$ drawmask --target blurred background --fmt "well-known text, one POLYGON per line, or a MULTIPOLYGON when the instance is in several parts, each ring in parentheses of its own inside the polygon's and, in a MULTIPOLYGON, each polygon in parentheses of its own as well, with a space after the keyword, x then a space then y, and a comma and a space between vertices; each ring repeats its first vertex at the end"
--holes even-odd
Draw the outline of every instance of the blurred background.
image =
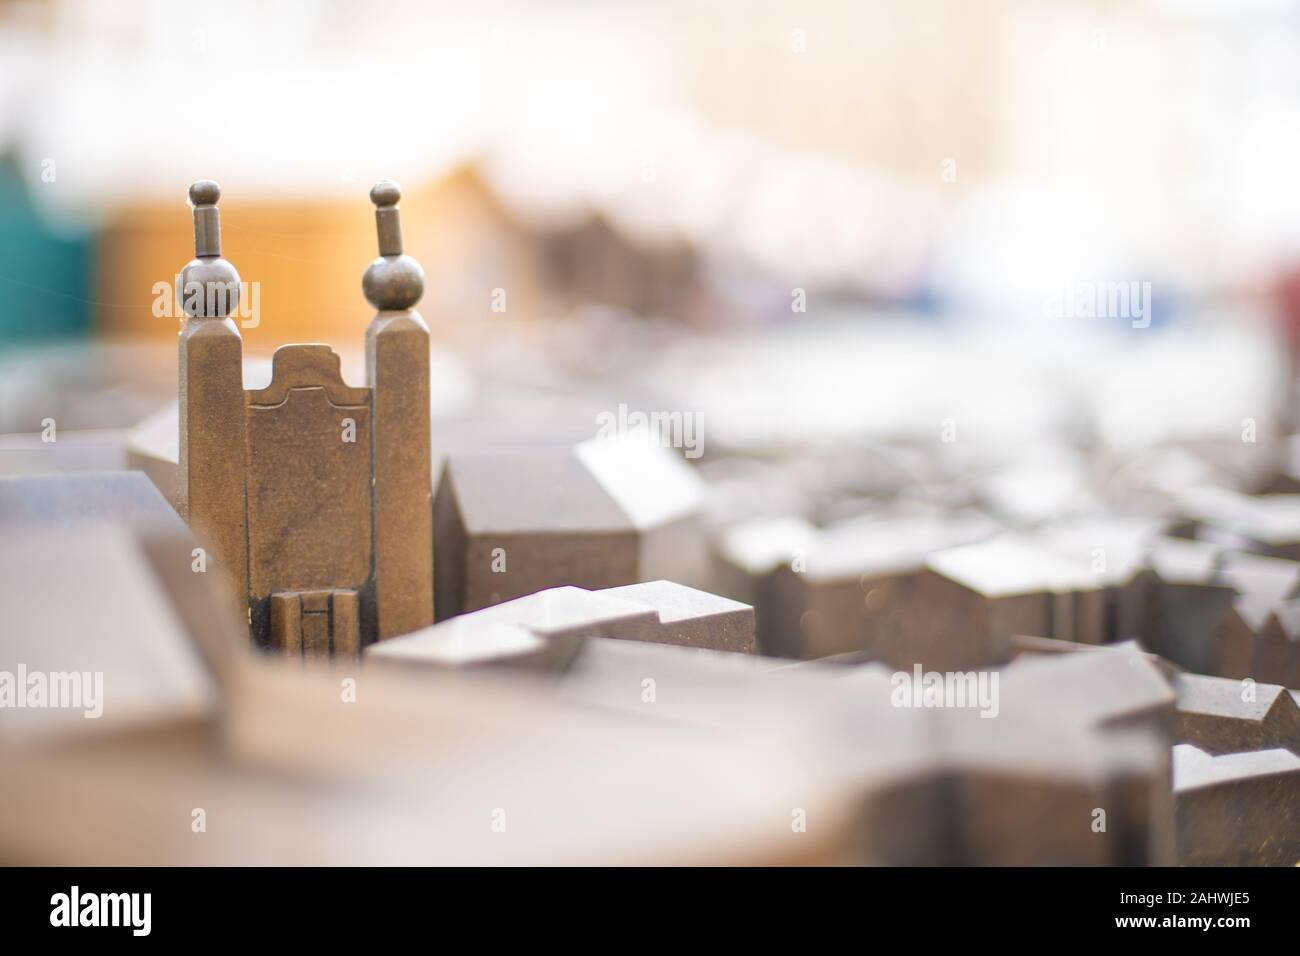
MULTIPOLYGON (((377 253, 371 184, 398 180, 406 249, 427 273, 420 311, 431 329, 434 475, 460 452, 572 450, 634 414, 677 416, 678 487, 633 461, 619 480, 564 483, 518 467, 520 533, 546 533, 550 507, 602 532, 594 487, 669 564, 690 550, 654 533, 681 522, 711 557, 705 581, 656 572, 754 605, 759 651, 782 658, 832 658, 936 633, 959 645, 1008 594, 1041 618, 1015 636, 1096 644, 1132 638, 1190 671, 1273 683, 1280 709, 1300 682, 1300 422, 1295 383, 1300 330, 1300 6, 1280 0, 673 0, 389 3, 0 0, 0 476, 46 476, 11 501, 72 471, 143 470, 170 499, 178 455, 175 278, 194 253, 189 183, 218 180, 224 253, 250 288, 241 321, 247 388, 267 384, 271 351, 287 343, 329 342, 350 384, 364 383, 364 270, 377 253), (1244 661, 1211 659, 1221 631, 1251 648, 1244 661)), ((627 760, 628 725, 536 718, 542 705, 520 696, 499 725, 494 698, 420 693, 383 728, 349 729, 330 681, 318 703, 339 733, 297 706, 285 682, 234 698, 266 767, 309 753, 295 733, 349 769, 362 740, 391 740, 432 761, 426 788, 399 794, 410 817, 351 810, 312 783, 287 796, 232 781, 222 818, 242 819, 245 798, 266 801, 241 841, 183 842, 158 823, 164 844, 127 859, 236 861, 407 860, 448 833, 478 838, 502 776, 528 795, 545 779, 563 821, 527 852, 554 860, 557 841, 636 861, 668 815, 683 846, 733 820, 729 854, 754 855, 816 791, 779 764, 713 744, 663 742, 663 763, 627 760), (481 759, 475 735, 450 757, 411 728, 472 727, 499 749, 481 759), (465 786, 466 825, 424 810, 445 779, 465 786), (613 814, 595 828, 589 803, 613 814), (534 733, 559 749, 530 750, 534 733)), ((1049 841, 1056 775, 1094 772, 1062 739, 1028 733, 1054 711, 1086 725, 1059 697, 1130 707, 1103 656, 1063 667, 1100 667, 1091 685, 1054 670, 990 746, 1026 739, 1025 777, 1051 786, 963 804, 968 831, 1005 820, 1007 854, 936 850, 955 812, 902 794, 915 834, 879 810, 886 862, 1099 860, 1096 841, 1075 858, 1049 841)), ((930 737, 903 737, 877 717, 893 708, 852 683, 787 699, 755 668, 733 696, 701 694, 702 710, 732 731, 776 735, 772 715, 823 721, 814 732, 790 718, 791 753, 844 779, 858 813, 879 769, 939 754, 930 737)), ((0 781, 22 796, 0 854, 49 861, 71 820, 101 841, 141 806, 191 813, 191 767, 145 747, 175 789, 101 761, 121 785, 80 818, 92 782, 17 772, 0 781), (33 820, 54 835, 28 839, 33 820)), ((1200 783, 1173 774, 1167 727, 1146 785, 1180 801, 1181 861, 1254 861, 1237 844, 1296 860, 1295 756, 1276 807, 1188 812, 1200 783), (1238 816, 1263 834, 1196 857, 1201 835, 1238 816)), ((65 605, 64 571, 109 589, 121 542, 84 550, 76 529, 44 546, 13 542, 5 575, 21 633, 44 650, 52 604, 65 605), (29 579, 55 597, 26 601, 29 579)), ((135 590, 83 612, 134 634, 135 590)), ((65 652, 113 645, 78 622, 65 652)), ((36 508, 50 522, 92 508, 70 492, 64 505, 36 508)), ((583 554, 593 579, 611 562, 595 546, 583 554)), ((707 862, 733 858, 705 841, 688 849, 707 862)), ((467 841, 460 861, 506 852, 467 841)), ((1166 712, 1175 694, 1148 661, 1166 712)), ((184 629, 159 625, 158 642, 170 648, 184 629)), ((1145 849, 1106 860, 1171 860, 1145 849)), ((487 483, 485 512, 505 497, 487 483)))
POLYGON ((442 3, 226 2, 0 2, 0 340, 11 363, 5 431, 31 431, 12 371, 72 340, 158 344, 158 389, 170 388, 176 317, 156 314, 155 299, 193 252, 186 185, 205 176, 221 182, 225 254, 258 290, 258 317, 241 328, 250 356, 290 341, 330 341, 355 365, 368 315, 359 279, 376 250, 367 188, 383 176, 402 182, 406 247, 426 268, 425 314, 440 354, 435 414, 464 417, 501 388, 525 390, 519 413, 561 422, 576 387, 592 393, 573 414, 574 430, 590 432, 592 410, 623 401, 705 415, 710 450, 762 451, 862 437, 933 437, 960 408, 964 437, 996 444, 1086 439, 1129 450, 1173 439, 1241 444, 1246 418, 1273 459, 1282 454, 1300 312, 1300 10, 1280 0, 800 2, 442 3), (1137 297, 1119 312, 1087 306, 1120 286, 1137 297))

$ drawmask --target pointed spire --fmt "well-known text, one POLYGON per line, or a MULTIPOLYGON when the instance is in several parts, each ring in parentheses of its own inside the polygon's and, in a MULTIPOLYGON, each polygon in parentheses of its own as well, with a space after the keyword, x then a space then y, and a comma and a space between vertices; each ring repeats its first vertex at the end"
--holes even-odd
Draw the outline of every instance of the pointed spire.
POLYGON ((190 185, 189 198, 193 208, 195 258, 184 267, 178 280, 177 296, 186 314, 193 318, 225 318, 237 307, 240 293, 240 277, 232 264, 221 257, 220 215, 216 204, 220 197, 220 186, 213 180, 199 180, 190 185))
POLYGON ((400 188, 397 184, 389 180, 382 180, 370 190, 370 197, 376 208, 376 222, 380 256, 397 256, 403 254, 403 247, 399 212, 397 204, 401 197, 400 188))
POLYGON ((195 247, 195 258, 221 256, 220 217, 216 204, 220 197, 220 187, 214 180, 198 180, 189 187, 189 198, 193 208, 195 247))
POLYGON ((392 181, 382 180, 371 189, 370 197, 376 208, 375 217, 380 257, 374 260, 367 269, 363 279, 363 291, 368 301, 379 311, 399 311, 413 308, 422 297, 424 276, 422 268, 416 260, 403 254, 400 214, 397 204, 401 196, 400 187, 392 181))

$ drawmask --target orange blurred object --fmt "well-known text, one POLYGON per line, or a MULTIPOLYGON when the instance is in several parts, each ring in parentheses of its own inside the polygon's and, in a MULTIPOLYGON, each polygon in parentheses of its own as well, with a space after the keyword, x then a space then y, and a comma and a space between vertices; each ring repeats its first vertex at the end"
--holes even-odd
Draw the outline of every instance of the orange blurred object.
MULTIPOLYGON (((358 186, 356 200, 279 203, 227 194, 222 198, 223 255, 235 265, 244 283, 259 283, 248 298, 257 301, 257 314, 238 322, 248 351, 268 352, 285 343, 325 341, 346 348, 352 336, 359 344, 373 312, 362 295, 361 279, 367 265, 377 256, 367 184, 358 186)), ((491 316, 494 289, 508 289, 511 317, 534 316, 537 307, 538 269, 535 253, 523 229, 497 203, 471 167, 463 167, 443 179, 406 189, 402 204, 406 248, 426 269, 426 296, 418 307, 428 320, 435 340, 444 322, 491 316)), ((105 227, 98 251, 96 328, 101 336, 168 340, 179 329, 179 307, 158 317, 155 305, 170 303, 170 291, 160 300, 160 282, 174 289, 176 275, 193 254, 192 222, 185 200, 187 183, 177 183, 175 204, 123 207, 105 227)))

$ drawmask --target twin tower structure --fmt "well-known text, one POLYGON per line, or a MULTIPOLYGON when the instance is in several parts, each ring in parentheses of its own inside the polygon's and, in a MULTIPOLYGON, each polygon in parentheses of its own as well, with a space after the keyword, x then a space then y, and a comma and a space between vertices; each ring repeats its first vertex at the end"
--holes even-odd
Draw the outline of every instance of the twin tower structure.
POLYGON ((254 645, 301 657, 356 656, 364 645, 433 623, 433 546, 428 328, 414 308, 423 293, 423 270, 403 250, 396 184, 384 181, 372 188, 380 254, 364 272, 363 293, 377 312, 366 331, 366 386, 356 388, 343 382, 339 357, 327 344, 282 345, 273 355, 271 384, 262 389, 243 388, 241 336, 229 315, 238 303, 240 280, 234 266, 222 257, 217 183, 199 180, 188 190, 194 217, 195 257, 180 273, 178 297, 189 317, 179 337, 179 433, 178 510, 208 550, 209 568, 218 571, 249 626, 254 645))

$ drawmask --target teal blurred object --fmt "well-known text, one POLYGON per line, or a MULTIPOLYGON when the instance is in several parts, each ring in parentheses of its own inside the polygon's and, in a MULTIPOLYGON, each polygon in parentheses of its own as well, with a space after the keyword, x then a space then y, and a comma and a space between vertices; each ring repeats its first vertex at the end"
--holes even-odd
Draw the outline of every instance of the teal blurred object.
POLYGON ((24 342, 84 336, 90 331, 92 319, 90 297, 93 237, 89 232, 78 234, 57 233, 40 217, 12 157, 0 157, 0 346, 24 342))

